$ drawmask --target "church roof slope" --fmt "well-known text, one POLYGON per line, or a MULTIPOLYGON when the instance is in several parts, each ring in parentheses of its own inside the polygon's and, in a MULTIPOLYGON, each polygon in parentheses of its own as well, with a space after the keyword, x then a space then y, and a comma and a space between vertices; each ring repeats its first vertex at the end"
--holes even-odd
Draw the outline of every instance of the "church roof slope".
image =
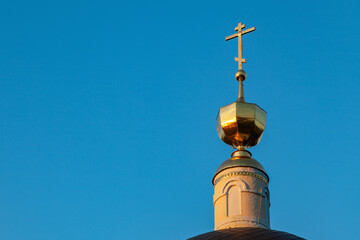
POLYGON ((267 240, 298 240, 305 239, 295 235, 285 232, 273 230, 262 228, 254 228, 242 227, 240 228, 232 228, 219 230, 206 233, 187 239, 190 240, 223 240, 221 239, 228 240, 267 240))

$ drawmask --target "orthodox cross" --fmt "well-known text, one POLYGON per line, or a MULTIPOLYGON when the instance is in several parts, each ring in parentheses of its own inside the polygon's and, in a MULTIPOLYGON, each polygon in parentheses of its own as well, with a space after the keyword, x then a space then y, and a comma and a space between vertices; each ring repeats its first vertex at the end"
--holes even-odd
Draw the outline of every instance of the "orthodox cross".
POLYGON ((241 29, 245 28, 245 24, 239 23, 237 27, 235 29, 236 33, 225 38, 226 41, 230 40, 237 37, 238 39, 238 57, 235 57, 235 61, 239 62, 238 63, 238 68, 239 70, 243 70, 242 64, 247 62, 246 61, 243 57, 242 59, 242 35, 244 35, 253 31, 255 31, 255 27, 254 27, 244 30, 241 29))

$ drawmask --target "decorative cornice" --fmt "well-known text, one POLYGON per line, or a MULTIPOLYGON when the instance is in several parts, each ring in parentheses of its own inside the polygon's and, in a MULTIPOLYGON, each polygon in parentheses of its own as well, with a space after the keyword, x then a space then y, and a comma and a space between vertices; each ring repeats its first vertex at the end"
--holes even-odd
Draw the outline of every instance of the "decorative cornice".
POLYGON ((241 171, 237 171, 239 172, 232 172, 221 176, 215 180, 214 185, 214 186, 223 179, 233 176, 237 176, 241 175, 252 176, 257 178, 261 180, 267 184, 268 184, 268 180, 263 176, 259 174, 251 172, 241 171))
POLYGON ((220 223, 214 230, 220 230, 222 229, 229 228, 228 225, 237 224, 241 223, 241 222, 245 224, 247 223, 252 225, 256 225, 258 227, 267 228, 265 229, 270 229, 269 223, 264 221, 260 219, 243 218, 235 217, 233 218, 228 218, 220 223))

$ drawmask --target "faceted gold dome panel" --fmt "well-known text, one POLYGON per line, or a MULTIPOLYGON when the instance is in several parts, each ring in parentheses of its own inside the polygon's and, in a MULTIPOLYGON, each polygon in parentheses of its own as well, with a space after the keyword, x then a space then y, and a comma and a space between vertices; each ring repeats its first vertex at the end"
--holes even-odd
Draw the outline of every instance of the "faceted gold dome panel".
POLYGON ((217 118, 217 131, 218 135, 222 141, 236 149, 246 149, 256 145, 260 142, 263 133, 265 128, 266 122, 266 112, 258 106, 256 104, 239 102, 236 102, 220 108, 217 118))

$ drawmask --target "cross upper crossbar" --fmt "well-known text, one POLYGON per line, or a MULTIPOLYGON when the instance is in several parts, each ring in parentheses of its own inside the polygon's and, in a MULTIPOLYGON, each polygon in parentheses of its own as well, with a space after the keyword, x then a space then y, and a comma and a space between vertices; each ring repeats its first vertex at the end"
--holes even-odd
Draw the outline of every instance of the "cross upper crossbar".
MULTIPOLYGON (((241 35, 244 35, 253 31, 255 31, 255 27, 253 27, 248 29, 247 29, 243 31, 241 31, 241 35)), ((225 38, 226 41, 230 40, 234 38, 238 37, 239 33, 235 33, 235 34, 229 36, 225 38)), ((239 28, 234 28, 237 29, 239 28)))
POLYGON ((231 35, 225 38, 226 41, 230 40, 234 38, 238 38, 238 57, 235 58, 235 61, 239 62, 238 63, 239 70, 242 70, 242 64, 247 62, 246 61, 246 60, 242 58, 242 35, 244 35, 253 31, 255 31, 255 27, 252 27, 248 29, 244 30, 241 29, 245 28, 245 24, 239 23, 237 27, 236 26, 235 31, 237 31, 237 33, 231 35))

